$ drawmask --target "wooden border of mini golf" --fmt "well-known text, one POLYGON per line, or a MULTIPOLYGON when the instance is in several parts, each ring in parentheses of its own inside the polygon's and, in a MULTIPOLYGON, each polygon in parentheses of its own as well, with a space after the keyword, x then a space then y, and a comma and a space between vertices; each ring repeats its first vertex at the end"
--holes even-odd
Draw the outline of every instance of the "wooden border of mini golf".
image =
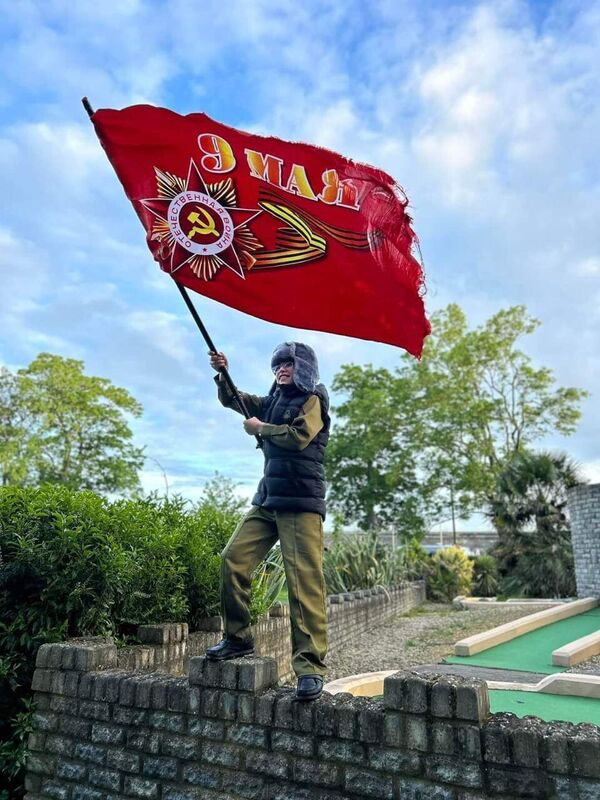
POLYGON ((489 607, 493 608, 497 607, 506 608, 508 607, 525 608, 532 606, 553 607, 564 604, 564 600, 559 599, 537 598, 515 598, 499 601, 494 598, 470 596, 457 596, 453 601, 453 606, 465 610, 479 609, 489 607))
POLYGON ((600 630, 599 630, 571 642, 556 649, 552 653, 552 664, 555 666, 570 667, 587 660, 596 655, 600 654, 600 630))
POLYGON ((588 611, 598 606, 598 600, 594 598, 587 598, 562 604, 526 616, 456 642, 454 650, 456 656, 470 656, 511 640, 525 634, 556 622, 588 611))
MULTIPOLYGON (((523 691, 569 696, 576 696, 594 699, 600 699, 600 675, 581 673, 557 673, 547 676, 536 684, 487 680, 483 679, 490 690, 523 691)), ((347 692, 355 696, 363 696, 370 697, 383 694, 385 678, 397 673, 397 670, 384 671, 358 674, 330 682, 324 686, 324 690, 332 695, 343 692, 347 692)))
MULTIPOLYGON (((455 644, 455 655, 470 656, 555 622, 575 616, 597 607, 599 603, 596 598, 586 598, 562 604, 526 616, 476 635, 461 640, 455 644)), ((485 680, 489 689, 514 690, 586 697, 600 699, 600 676, 586 673, 556 673, 545 677, 536 684, 485 680)), ((382 694, 385 677, 395 674, 398 670, 388 670, 352 675, 326 684, 324 690, 332 694, 347 692, 356 696, 371 696, 382 694)), ((570 667, 600 653, 600 631, 580 638, 558 648, 552 654, 552 663, 556 666, 570 667)))
POLYGON ((489 689, 494 690, 514 690, 568 696, 576 696, 594 699, 600 699, 600 675, 585 673, 557 673, 547 676, 536 684, 524 684, 516 682, 486 681, 489 689))
POLYGON ((386 671, 378 671, 358 674, 338 679, 324 685, 324 691, 334 694, 345 692, 349 693, 355 696, 362 696, 371 697, 379 694, 383 694, 383 687, 385 678, 395 674, 399 671, 397 670, 388 670, 386 671))

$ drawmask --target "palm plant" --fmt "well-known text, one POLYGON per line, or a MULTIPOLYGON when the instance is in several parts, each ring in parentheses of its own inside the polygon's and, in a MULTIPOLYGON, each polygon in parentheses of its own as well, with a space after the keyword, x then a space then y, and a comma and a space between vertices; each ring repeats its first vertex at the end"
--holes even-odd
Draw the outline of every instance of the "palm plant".
POLYGON ((489 515, 498 532, 499 542, 494 551, 502 578, 501 588, 504 593, 528 596, 567 596, 575 593, 575 581, 569 522, 567 515, 567 490, 582 482, 577 465, 565 454, 536 453, 521 451, 507 465, 498 478, 496 494, 489 504, 489 515))
POLYGON ((480 597, 490 597, 495 595, 498 588, 498 564, 496 559, 492 555, 486 554, 475 557, 473 564, 474 568, 473 581, 473 592, 480 597))

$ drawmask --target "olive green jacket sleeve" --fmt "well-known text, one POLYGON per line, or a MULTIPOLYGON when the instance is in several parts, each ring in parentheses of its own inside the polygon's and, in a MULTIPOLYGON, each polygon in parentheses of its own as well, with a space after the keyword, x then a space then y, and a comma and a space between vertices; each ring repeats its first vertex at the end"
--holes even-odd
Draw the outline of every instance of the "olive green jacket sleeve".
MULTIPOLYGON (((218 374, 214 379, 217 384, 218 390, 218 398, 224 407, 233 409, 239 413, 243 413, 222 375, 218 374)), ((247 408, 250 416, 258 416, 262 407, 262 397, 254 395, 239 391, 239 393, 247 408)))
POLYGON ((284 449, 293 450, 302 450, 314 439, 324 426, 321 414, 321 404, 317 395, 311 395, 302 407, 298 416, 289 424, 275 425, 268 423, 263 423, 260 430, 260 435, 270 440, 274 444, 284 449))

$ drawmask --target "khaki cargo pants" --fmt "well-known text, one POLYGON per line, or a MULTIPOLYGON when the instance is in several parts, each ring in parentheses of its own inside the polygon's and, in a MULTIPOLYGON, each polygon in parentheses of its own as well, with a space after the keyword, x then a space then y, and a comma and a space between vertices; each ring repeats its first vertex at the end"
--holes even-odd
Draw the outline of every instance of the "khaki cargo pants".
POLYGON ((297 676, 309 674, 324 675, 327 669, 323 661, 327 651, 327 637, 326 596, 322 565, 323 553, 323 522, 319 513, 303 512, 272 511, 254 505, 238 526, 222 553, 221 609, 226 637, 240 641, 251 639, 249 606, 252 573, 278 539, 281 545, 290 605, 292 658, 292 666, 297 676))

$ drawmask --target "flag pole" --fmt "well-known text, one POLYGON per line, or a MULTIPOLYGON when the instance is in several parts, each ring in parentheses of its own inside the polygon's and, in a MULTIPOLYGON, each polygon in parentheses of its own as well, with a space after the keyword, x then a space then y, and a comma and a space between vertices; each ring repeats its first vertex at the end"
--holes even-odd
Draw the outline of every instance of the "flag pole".
MULTIPOLYGON (((195 308, 189 296, 185 287, 180 284, 174 279, 176 285, 182 296, 187 307, 212 354, 218 352, 209 334, 195 308)), ((233 382, 227 368, 223 367, 218 371, 222 374, 227 385, 245 418, 249 419, 251 416, 246 405, 237 388, 233 382)), ((94 111, 87 97, 82 97, 82 103, 90 119, 93 117, 94 111)), ((255 434, 258 447, 262 448, 263 443, 261 437, 255 434)))
MULTIPOLYGON (((177 287, 180 292, 189 311, 211 352, 216 354, 218 352, 211 338, 193 304, 185 287, 174 280, 177 287)), ((223 376, 228 386, 244 415, 246 419, 251 418, 244 401, 232 380, 227 367, 222 367, 219 371, 223 376)), ((262 446, 262 439, 256 434, 256 438, 260 446, 262 446)))

